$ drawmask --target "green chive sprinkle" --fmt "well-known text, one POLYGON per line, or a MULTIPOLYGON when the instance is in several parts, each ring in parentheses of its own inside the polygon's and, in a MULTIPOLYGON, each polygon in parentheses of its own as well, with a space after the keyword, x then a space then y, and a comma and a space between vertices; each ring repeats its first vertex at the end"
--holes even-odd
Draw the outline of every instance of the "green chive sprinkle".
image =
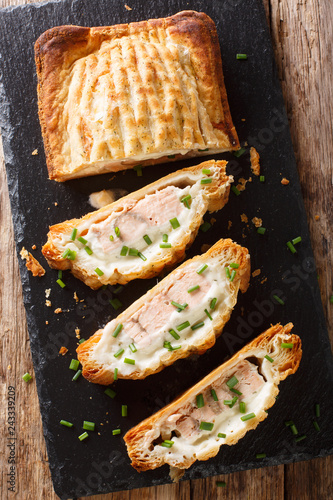
POLYGON ((162 240, 164 243, 168 242, 168 234, 163 234, 162 239, 162 240))
POLYGON ((169 332, 176 340, 180 339, 180 336, 176 333, 174 329, 170 329, 172 330, 169 330, 169 332))
POLYGON ((181 304, 178 303, 174 301, 171 301, 171 304, 175 307, 179 309, 181 311, 185 309, 188 305, 187 303, 181 304))
POLYGON ((82 374, 82 370, 81 369, 77 371, 74 376, 73 375, 72 381, 76 381, 81 375, 82 374))
POLYGON ((208 265, 206 264, 202 264, 204 265, 200 266, 196 272, 198 273, 196 274, 202 274, 204 270, 208 268, 208 265))
POLYGON ((112 235, 109 236, 110 241, 114 241, 114 236, 112 235))
POLYGON ((203 222, 200 226, 200 230, 205 233, 206 232, 211 228, 211 224, 208 222, 207 221, 203 222))
POLYGON ((259 459, 266 458, 266 454, 264 453, 258 453, 257 455, 256 453, 256 458, 259 459))
POLYGON ((127 417, 128 411, 127 405, 122 405, 121 409, 121 413, 122 417, 127 417))
POLYGON ((265 176, 261 175, 259 178, 260 182, 265 182, 265 176))
POLYGON ((205 323, 202 320, 201 322, 194 324, 196 325, 191 326, 191 328, 193 331, 200 328, 204 326, 205 323))
POLYGON ((213 319, 212 317, 206 308, 204 311, 205 313, 212 322, 213 319))
POLYGON ((22 376, 22 378, 25 382, 29 382, 32 378, 32 377, 28 372, 26 373, 22 376))
POLYGON ((301 242, 302 240, 303 239, 299 236, 299 237, 294 238, 296 239, 292 239, 292 244, 295 245, 301 242))
POLYGON ((239 263, 230 263, 229 266, 230 267, 234 269, 238 269, 240 265, 239 263))
POLYGON ((73 242, 76 238, 77 232, 77 228, 73 228, 70 238, 73 242))
POLYGON ((85 245, 87 244, 87 240, 81 236, 77 238, 78 241, 85 245))
POLYGON ((211 389, 211 394, 214 400, 214 401, 218 401, 218 398, 215 390, 213 389, 211 389))
POLYGON ((181 331, 185 329, 190 326, 190 325, 189 321, 186 321, 175 328, 179 331, 181 331))
POLYGON ((147 257, 140 252, 138 253, 138 257, 142 259, 144 261, 148 260, 147 259, 147 257))
POLYGON ((130 350, 134 353, 137 352, 137 349, 134 343, 133 343, 129 344, 129 346, 130 350))
POLYGON ((119 323, 121 324, 118 324, 112 335, 115 339, 122 330, 123 326, 123 324, 119 323))
POLYGON ((78 435, 78 438, 81 442, 82 441, 88 437, 89 436, 87 432, 82 433, 79 437, 78 435))
POLYGON ((232 184, 231 189, 236 196, 239 196, 240 195, 240 191, 236 188, 237 187, 233 185, 232 184))
POLYGON ((81 344, 87 340, 83 338, 79 340, 79 344, 81 344))
POLYGON ((165 348, 169 350, 170 351, 172 351, 173 350, 170 342, 168 341, 164 341, 163 346, 165 348))
POLYGON ((128 252, 129 248, 127 246, 123 246, 121 249, 120 254, 122 256, 126 256, 128 252))
POLYGON ((88 255, 92 255, 93 253, 93 252, 90 247, 86 246, 85 245, 84 249, 88 255))
POLYGON ((201 179, 200 183, 203 185, 212 183, 212 180, 214 179, 210 178, 203 178, 205 179, 201 179))
POLYGON ((200 430, 212 431, 214 427, 214 423, 207 422, 201 421, 200 426, 200 430))
POLYGON ((104 273, 101 269, 97 267, 95 270, 96 274, 100 276, 104 275, 104 273))
POLYGON ((292 424, 291 426, 290 424, 290 430, 292 431, 293 435, 297 435, 298 433, 298 431, 295 425, 296 424, 292 424))
POLYGON ((224 433, 218 433, 218 437, 221 438, 226 438, 226 434, 224 433))
POLYGON ((194 285, 196 286, 191 287, 186 291, 189 293, 191 293, 196 290, 200 289, 200 286, 198 285, 194 285))
MULTIPOLYGON (((130 248, 129 251, 129 255, 132 256, 138 256, 139 251, 138 250, 134 248, 130 248)), ((128 247, 124 247, 122 248, 126 248, 128 247)))
POLYGON ((289 249, 293 254, 297 253, 297 251, 291 242, 292 241, 288 241, 286 244, 289 249))
POLYGON ((273 297, 276 301, 277 302, 281 305, 285 305, 285 303, 279 296, 275 295, 273 295, 273 297))
POLYGON ((83 421, 83 426, 82 426, 84 430, 94 431, 95 429, 95 423, 93 422, 87 421, 83 421))
POLYGON ((68 254, 68 259, 73 260, 75 260, 76 256, 76 251, 72 251, 71 249, 69 256, 68 254))
POLYGON ((315 415, 318 419, 320 416, 320 406, 319 404, 315 404, 315 415))
POLYGON ((254 413, 250 413, 241 417, 241 420, 244 421, 251 420, 249 419, 255 418, 255 414, 254 413))
POLYGON ((236 396, 231 400, 224 400, 224 404, 230 407, 231 408, 233 407, 238 399, 238 397, 236 396))
POLYGON ((142 166, 140 165, 138 165, 132 168, 136 171, 137 175, 138 176, 142 176, 142 166))
POLYGON ((294 344, 292 343, 281 343, 281 348, 287 348, 292 349, 294 344))
POLYGON ((313 425, 315 429, 315 430, 319 432, 320 430, 320 428, 317 422, 315 421, 313 421, 313 425))
POLYGON ((248 58, 247 54, 243 54, 239 53, 237 54, 236 55, 236 59, 239 60, 247 60, 247 56, 248 58))
POLYGON ((205 148, 207 149, 198 149, 199 152, 204 152, 209 150, 209 148, 205 148))
POLYGON ((214 309, 217 302, 217 298, 213 298, 210 303, 210 309, 214 310, 212 309, 214 309))
POLYGON ((116 226, 115 229, 115 233, 117 237, 120 237, 120 231, 119 227, 116 226))
POLYGON ((173 159, 175 158, 175 154, 171 154, 173 155, 168 155, 168 158, 173 159))
POLYGON ((62 425, 70 428, 73 427, 73 423, 69 422, 65 420, 60 420, 60 424, 62 425))
POLYGON ((63 275, 63 271, 61 270, 59 270, 58 273, 58 279, 62 279, 63 275))
POLYGON ((267 229, 263 227, 259 227, 257 230, 257 233, 262 235, 265 234, 266 230, 267 229))
POLYGON ((285 421, 285 426, 289 426, 294 425, 294 423, 291 419, 290 421, 285 421))
POLYGON ((119 294, 124 288, 124 286, 123 285, 119 285, 119 286, 115 288, 112 290, 114 294, 119 294))
POLYGON ((123 354, 124 350, 125 349, 121 348, 114 354, 114 357, 118 358, 119 357, 123 354))
POLYGON ((114 309, 117 310, 121 307, 122 307, 122 305, 121 301, 117 298, 112 298, 114 299, 110 299, 109 302, 114 309))
POLYGON ((124 361, 124 363, 128 364, 135 365, 135 360, 130 358, 125 358, 124 361))
POLYGON ((231 283, 234 279, 236 275, 236 270, 234 270, 231 272, 230 281, 231 283))
POLYGON ((105 394, 111 398, 114 399, 116 395, 116 392, 110 388, 108 388, 104 391, 104 395, 105 394))
POLYGON ((71 251, 68 247, 63 253, 62 255, 62 259, 63 257, 64 259, 68 257, 71 251))
POLYGON ((191 195, 188 195, 186 196, 180 200, 189 210, 190 208, 189 202, 192 198, 191 195))
POLYGON ((114 429, 113 431, 112 429, 112 434, 115 435, 119 435, 121 433, 121 429, 114 429))
POLYGON ((69 369, 76 371, 78 369, 80 362, 76 359, 72 359, 69 366, 69 369))
POLYGON ((169 221, 173 229, 178 229, 176 228, 180 227, 180 224, 177 218, 176 217, 174 218, 169 221))
POLYGON ((307 436, 305 435, 301 435, 303 436, 300 436, 296 438, 295 437, 295 441, 296 443, 301 441, 307 438, 307 436))
POLYGON ((268 355, 263 356, 266 358, 264 359, 266 359, 272 363, 273 363, 274 360, 268 355))
POLYGON ((229 280, 231 279, 231 276, 230 271, 228 267, 225 267, 225 271, 226 275, 229 280))
POLYGON ((144 235, 143 238, 148 245, 151 245, 152 243, 152 241, 148 235, 144 235))
POLYGON ((238 395, 242 395, 242 393, 236 389, 235 388, 231 388, 230 391, 238 395))
POLYGON ((160 248, 171 248, 171 243, 162 243, 158 246, 160 246, 160 248))
POLYGON ((216 486, 219 487, 226 487, 226 482, 224 481, 216 481, 216 486))
POLYGON ((211 174, 211 170, 209 169, 202 169, 202 173, 206 175, 210 175, 211 174))
POLYGON ((60 279, 56 280, 56 283, 62 288, 64 288, 66 286, 64 282, 60 279))
POLYGON ((163 441, 160 445, 167 448, 171 448, 173 446, 174 442, 170 440, 167 440, 163 441))
POLYGON ((114 380, 118 380, 118 368, 114 368, 114 380))
POLYGON ((246 413, 246 406, 245 402, 240 402, 239 405, 239 409, 240 413, 246 413))
POLYGON ((226 383, 226 384, 230 390, 232 388, 239 383, 238 379, 234 376, 232 376, 226 383))
POLYGON ((205 406, 204 399, 202 394, 198 394, 196 397, 196 402, 197 408, 201 408, 205 406))

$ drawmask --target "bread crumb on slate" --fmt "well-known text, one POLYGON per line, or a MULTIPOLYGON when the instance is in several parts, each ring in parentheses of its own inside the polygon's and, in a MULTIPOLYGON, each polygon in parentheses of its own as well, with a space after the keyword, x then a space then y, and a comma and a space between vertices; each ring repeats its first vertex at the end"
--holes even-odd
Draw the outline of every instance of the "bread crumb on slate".
POLYGON ((232 226, 232 221, 229 220, 228 223, 228 230, 230 230, 232 226))
POLYGON ((80 330, 78 327, 76 328, 75 329, 76 338, 78 339, 82 338, 80 336, 80 330))
POLYGON ((252 223, 256 226, 254 227, 258 228, 262 226, 262 219, 257 217, 255 217, 252 219, 252 223))
POLYGON ((260 174, 260 166, 259 162, 260 156, 256 149, 253 147, 250 148, 250 153, 251 169, 254 175, 259 176, 260 174))
POLYGON ((124 6, 126 10, 131 11, 132 9, 133 8, 129 7, 126 3, 124 6))
POLYGON ((45 289, 45 297, 48 298, 49 298, 51 292, 51 288, 47 289, 45 289))
POLYGON ((241 121, 245 122, 247 120, 244 118, 242 118, 241 121))
POLYGON ((216 220, 216 219, 212 217, 210 220, 210 224, 213 225, 215 224, 216 220))
POLYGON ((240 178, 238 181, 238 185, 235 187, 239 190, 237 191, 244 191, 246 187, 246 183, 249 182, 251 182, 252 178, 251 180, 249 179, 247 180, 243 178, 240 178))
POLYGON ((57 206, 58 206, 58 202, 54 202, 54 205, 57 206))
POLYGON ((259 269, 256 270, 252 272, 252 277, 255 277, 261 274, 261 270, 259 269))
POLYGON ((211 244, 203 244, 201 247, 201 252, 204 253, 208 251, 212 246, 211 244))
POLYGON ((50 300, 46 300, 45 304, 47 307, 51 307, 51 305, 52 305, 50 300))
POLYGON ((45 324, 48 325, 50 323, 47 321, 45 321, 45 324))
POLYGON ((29 271, 31 271, 34 277, 38 276, 40 277, 44 275, 45 275, 45 270, 37 260, 33 257, 31 253, 27 251, 23 246, 20 252, 20 253, 22 260, 26 260, 26 266, 29 271))
POLYGON ((79 299, 75 290, 74 294, 74 298, 77 304, 79 301, 79 299))
POLYGON ((38 155, 38 149, 34 149, 31 154, 31 155, 36 156, 34 155, 38 155))
POLYGON ((261 282, 261 284, 265 283, 267 281, 267 277, 265 277, 261 282))
POLYGON ((37 248, 35 244, 33 246, 32 244, 32 249, 35 250, 37 249, 35 248, 37 248))
POLYGON ((290 181, 288 179, 284 178, 281 180, 281 184, 284 185, 288 185, 290 181))
POLYGON ((68 351, 68 349, 66 347, 62 346, 59 351, 59 355, 60 354, 64 356, 68 351))
POLYGON ((319 215, 315 215, 315 219, 317 222, 320 218, 320 216, 319 215))
POLYGON ((55 314, 58 314, 63 312, 62 309, 63 308, 56 308, 54 311, 55 314))
POLYGON ((241 214, 240 217, 242 222, 246 223, 248 222, 248 218, 245 213, 241 214))

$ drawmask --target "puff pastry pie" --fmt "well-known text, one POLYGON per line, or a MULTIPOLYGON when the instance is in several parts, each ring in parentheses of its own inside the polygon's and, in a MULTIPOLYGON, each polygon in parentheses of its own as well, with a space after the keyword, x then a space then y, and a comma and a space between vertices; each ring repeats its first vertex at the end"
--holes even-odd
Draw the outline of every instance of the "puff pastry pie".
POLYGON ((50 178, 58 181, 131 168, 139 164, 144 165, 192 156, 211 154, 239 149, 239 141, 231 119, 223 77, 220 50, 215 24, 206 14, 192 11, 184 11, 170 17, 105 27, 59 26, 44 32, 35 43, 35 56, 38 80, 38 96, 39 114, 49 174, 50 178))
POLYGON ((89 381, 106 385, 112 383, 116 372, 118 378, 133 379, 141 379, 158 372, 178 359, 186 357, 194 353, 201 354, 214 345, 224 326, 227 322, 236 303, 239 289, 244 293, 248 287, 250 272, 250 257, 246 249, 228 239, 218 241, 208 252, 187 261, 177 268, 117 317, 87 340, 77 347, 78 358, 82 365, 83 375, 89 381))
POLYGON ((176 468, 187 469, 197 460, 207 460, 216 455, 222 445, 234 445, 250 430, 254 428, 269 415, 265 411, 275 403, 280 381, 297 371, 302 356, 301 341, 297 335, 289 334, 293 326, 291 322, 284 327, 278 324, 270 328, 243 348, 228 361, 215 370, 173 402, 128 431, 124 438, 132 465, 138 472, 156 468, 166 464, 176 468), (282 347, 285 343, 290 344, 291 348, 282 347))
POLYGON ((206 211, 212 212, 221 209, 228 201, 232 176, 226 175, 226 162, 210 160, 198 165, 175 172, 147 186, 79 219, 74 219, 52 226, 48 235, 48 240, 42 250, 50 266, 57 269, 71 269, 72 273, 92 288, 96 289, 103 285, 120 283, 124 284, 136 278, 150 278, 160 273, 165 266, 170 266, 183 258, 186 250, 194 240, 206 211))

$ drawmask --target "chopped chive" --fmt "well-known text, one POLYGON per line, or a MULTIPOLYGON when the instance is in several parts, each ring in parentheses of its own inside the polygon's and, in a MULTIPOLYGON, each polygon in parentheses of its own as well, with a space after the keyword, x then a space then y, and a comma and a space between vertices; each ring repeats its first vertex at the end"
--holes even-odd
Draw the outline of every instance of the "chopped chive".
POLYGON ((205 233, 206 232, 211 228, 211 224, 208 222, 207 221, 203 222, 200 226, 200 230, 205 233))
POLYGON ((168 242, 168 234, 163 234, 162 239, 162 240, 164 243, 168 242))
POLYGON ((240 265, 239 263, 230 263, 229 266, 230 267, 234 269, 238 269, 240 265))
POLYGON ((76 256, 76 251, 72 251, 71 249, 69 256, 68 254, 68 259, 73 260, 75 260, 76 256))
POLYGON ((79 340, 79 344, 81 344, 87 340, 83 338, 79 340))
POLYGON ((226 434, 224 433, 218 433, 218 437, 221 438, 226 438, 226 434))
POLYGON ((301 242, 302 240, 303 239, 299 236, 299 237, 294 238, 296 239, 292 239, 292 244, 295 245, 301 242))
POLYGON ((129 248, 127 246, 123 246, 121 249, 120 254, 122 256, 126 256, 128 252, 129 248))
POLYGON ((151 245, 152 243, 152 241, 148 235, 144 235, 143 238, 148 245, 151 245))
POLYGON ((124 286, 123 285, 119 285, 119 286, 112 290, 114 294, 119 294, 124 288, 124 286))
POLYGON ((121 429, 114 429, 113 431, 112 429, 112 434, 115 435, 119 435, 121 433, 121 429))
POLYGON ((196 272, 198 273, 196 274, 202 274, 203 271, 208 268, 208 265, 206 264, 204 264, 200 266, 196 272))
POLYGON ((114 368, 114 380, 118 380, 118 368, 114 368))
POLYGON ((259 178, 260 182, 265 182, 265 176, 261 175, 259 178))
POLYGON ((108 388, 104 391, 104 395, 105 394, 111 398, 114 399, 116 395, 116 392, 110 388, 108 388))
POLYGON ((238 399, 237 395, 236 397, 235 395, 232 399, 233 400, 224 400, 224 404, 230 407, 231 409, 234 406, 238 399))
POLYGON ((186 321, 175 328, 179 331, 181 331, 190 326, 190 325, 189 321, 186 321))
POLYGON ((170 329, 169 332, 176 340, 180 339, 180 336, 176 333, 174 329, 170 329))
POLYGON ((315 415, 318 419, 320 416, 320 406, 319 404, 315 404, 315 415))
POLYGON ((78 438, 81 442, 82 441, 88 437, 89 436, 87 432, 82 433, 79 437, 78 435, 78 438))
POLYGON ((172 347, 170 341, 164 341, 163 346, 165 348, 169 350, 170 351, 172 351, 172 347))
POLYGON ((140 165, 138 165, 132 168, 136 171, 137 175, 138 176, 142 176, 142 166, 140 165))
POLYGON ((60 420, 60 424, 62 425, 70 428, 73 427, 73 423, 69 422, 65 420, 60 420))
POLYGON ((190 208, 189 202, 192 198, 191 195, 188 195, 186 196, 180 200, 189 210, 190 208))
POLYGON ((70 238, 73 242, 76 238, 77 232, 77 228, 73 228, 70 238))
POLYGON ((115 233, 117 237, 120 237, 120 231, 119 227, 116 226, 115 229, 115 233))
POLYGON ((104 284, 105 285, 102 285, 101 289, 104 290, 106 290, 108 285, 104 284))
POLYGON ((281 305, 285 305, 285 303, 279 296, 275 295, 273 295, 273 297, 276 301, 277 302, 281 305))
POLYGON ((224 481, 216 481, 216 486, 219 487, 226 487, 226 482, 224 481))
POLYGON ((213 389, 211 389, 211 394, 214 400, 214 401, 218 401, 218 398, 215 390, 213 389))
POLYGON ((289 426, 294 425, 294 423, 291 419, 290 421, 285 421, 285 426, 289 426))
POLYGON ((206 175, 210 175, 211 174, 211 170, 209 169, 204 169, 206 168, 202 169, 202 173, 206 175))
POLYGON ((138 257, 140 258, 144 261, 148 260, 147 259, 147 257, 140 252, 138 252, 138 257))
POLYGON ((73 375, 72 381, 76 381, 81 375, 82 374, 82 370, 81 369, 77 371, 74 376, 73 375))
POLYGON ((203 180, 202 178, 200 182, 203 186, 204 184, 208 184, 212 183, 212 180, 214 179, 210 178, 204 178, 203 180))
POLYGON ((173 155, 168 155, 168 158, 173 159, 175 158, 175 154, 171 154, 173 155))
POLYGON ((25 382, 29 382, 32 378, 32 377, 28 372, 26 373, 22 376, 22 378, 25 382))
POLYGON ((204 399, 202 394, 198 394, 196 397, 196 402, 197 408, 201 408, 205 406, 204 399))
POLYGON ((95 423, 93 422, 87 421, 83 421, 83 426, 81 427, 85 430, 94 431, 95 429, 95 423))
POLYGON ((160 246, 160 248, 171 248, 171 243, 162 243, 158 246, 160 246))
POLYGON ((246 60, 248 56, 246 55, 248 54, 242 54, 238 53, 237 55, 236 53, 236 59, 239 60, 246 60))
POLYGON ((268 355, 265 355, 264 358, 271 362, 272 364, 274 360, 268 355))
POLYGON ((200 430, 212 431, 214 426, 214 423, 207 422, 201 421, 200 426, 200 430))
MULTIPOLYGON (((128 253, 129 253, 130 256, 138 256, 139 252, 138 250, 134 248, 130 248, 128 253)), ((122 247, 122 251, 125 248, 129 248, 127 247, 122 247)), ((125 256, 127 252, 128 251, 126 251, 125 256)), ((122 253, 121 254, 122 256, 122 253)))
POLYGON ((169 221, 173 229, 178 229, 176 228, 180 227, 180 224, 177 218, 176 217, 174 218, 169 221))
POLYGON ((81 236, 77 238, 78 241, 85 245, 87 244, 87 240, 81 236))
POLYGON ((112 235, 109 236, 110 241, 114 241, 114 236, 112 235))
POLYGON ((114 299, 110 299, 109 302, 114 309, 117 310, 121 307, 122 307, 122 305, 121 301, 117 298, 112 298, 114 299))
POLYGON ((86 246, 85 245, 84 249, 88 255, 92 255, 93 253, 93 252, 90 247, 86 246))
POLYGON ((135 365, 135 360, 130 358, 124 358, 124 363, 128 364, 135 365))
POLYGON ((127 405, 122 405, 121 409, 121 413, 122 417, 127 417, 128 411, 127 405))
POLYGON ((213 319, 212 317, 206 308, 204 311, 205 313, 212 322, 213 319))
POLYGON ((207 149, 198 149, 199 152, 204 152, 209 150, 209 148, 205 148, 207 149))
POLYGON ((71 251, 68 247, 63 253, 62 255, 62 259, 63 257, 64 259, 68 257, 71 251))
POLYGON ((232 270, 230 278, 230 282, 232 282, 234 279, 236 275, 236 270, 232 270))
POLYGON ((173 446, 174 442, 170 440, 164 440, 161 444, 160 442, 160 446, 166 447, 167 448, 171 448, 173 446))
POLYGON ((117 358, 123 354, 124 350, 125 349, 121 348, 114 354, 114 358, 115 357, 117 358))
POLYGON ((105 275, 104 274, 104 273, 101 269, 97 267, 95 270, 96 274, 99 276, 105 275))
POLYGON ((256 458, 259 459, 266 458, 266 454, 264 453, 258 453, 257 455, 256 453, 256 458))
POLYGON ((290 251, 291 251, 294 255, 297 251, 291 242, 292 241, 288 241, 286 244, 290 251))
POLYGON ((204 326, 205 323, 202 320, 201 322, 194 324, 196 325, 191 326, 191 328, 193 331, 200 328, 204 326))
POLYGON ((230 271, 228 267, 225 267, 225 271, 226 275, 230 282, 231 276, 230 271))
POLYGON ((232 376, 226 383, 226 384, 230 390, 232 388, 239 383, 238 379, 234 376, 232 376))
POLYGON ((130 350, 134 353, 137 352, 137 349, 134 343, 133 343, 129 344, 129 346, 130 350))
POLYGON ((257 230, 257 233, 262 235, 265 234, 266 230, 267 229, 263 227, 259 227, 257 230))
POLYGON ((239 411, 242 413, 246 413, 246 406, 245 402, 240 402, 239 405, 239 411))
POLYGON ((58 279, 62 279, 63 275, 63 271, 61 270, 59 270, 58 273, 58 279))
POLYGON ((237 187, 233 185, 232 184, 231 189, 234 193, 237 197, 238 196, 240 195, 240 191, 236 188, 237 187))
POLYGON ((180 304, 174 301, 171 301, 171 304, 175 307, 181 310, 183 310, 189 305, 185 303, 184 304, 180 304))
POLYGON ((241 148, 238 150, 233 152, 234 156, 239 157, 243 155, 246 151, 246 149, 245 148, 241 148))
POLYGON ((291 426, 290 424, 290 430, 292 431, 293 435, 297 435, 298 433, 298 431, 295 425, 296 424, 292 424, 291 426))
POLYGON ((217 298, 213 298, 210 303, 210 309, 214 310, 212 309, 214 309, 217 302, 217 298))
POLYGON ((292 349, 294 344, 292 343, 281 343, 281 348, 287 348, 292 349))
POLYGON ((191 293, 196 290, 200 289, 200 286, 198 285, 194 285, 196 286, 191 287, 186 291, 189 293, 191 293))
POLYGON ((236 389, 235 388, 231 388, 230 391, 238 395, 242 395, 242 393, 236 389))
POLYGON ((319 432, 320 430, 320 428, 317 422, 318 421, 313 421, 313 425, 315 429, 315 430, 319 432))
POLYGON ((121 324, 118 324, 112 335, 115 339, 122 330, 123 326, 123 324, 119 323, 121 324))
POLYGON ((80 362, 76 359, 72 359, 69 366, 69 369, 76 371, 78 369, 80 362))
POLYGON ((244 421, 251 420, 249 419, 255 418, 256 415, 252 412, 253 413, 250 413, 241 417, 241 420, 244 421))
POLYGON ((296 438, 295 437, 295 441, 296 443, 301 441, 307 438, 307 436, 305 435, 301 435, 303 436, 300 436, 296 438))

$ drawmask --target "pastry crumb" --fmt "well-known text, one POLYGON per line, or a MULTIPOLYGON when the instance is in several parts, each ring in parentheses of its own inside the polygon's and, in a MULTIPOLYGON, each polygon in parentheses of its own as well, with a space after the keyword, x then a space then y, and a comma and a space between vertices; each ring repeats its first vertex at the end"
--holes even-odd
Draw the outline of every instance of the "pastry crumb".
POLYGON ((212 246, 213 245, 207 244, 203 244, 201 247, 201 252, 204 253, 208 251, 212 246))
POLYGON ((26 260, 26 266, 28 270, 32 272, 33 277, 39 276, 40 277, 44 275, 45 275, 45 270, 37 260, 33 257, 31 253, 27 251, 23 246, 20 252, 20 253, 22 260, 26 260))
POLYGON ((51 288, 47 289, 45 289, 45 297, 48 298, 49 298, 51 292, 51 288))
POLYGON ((260 269, 256 269, 256 270, 252 272, 252 277, 255 277, 261 274, 261 270, 260 269))
POLYGON ((127 11, 131 11, 132 9, 133 8, 129 7, 126 3, 124 6, 127 11))
POLYGON ((252 219, 252 223, 256 226, 254 227, 258 228, 262 226, 262 219, 257 217, 255 217, 252 219))
POLYGON ((58 314, 63 312, 62 309, 63 308, 56 308, 54 311, 55 314, 58 314))
POLYGON ((244 118, 242 118, 241 121, 245 122, 247 120, 244 118))
POLYGON ((58 202, 54 202, 54 206, 58 206, 58 202))
POLYGON ((232 221, 229 220, 228 223, 228 230, 230 230, 232 226, 232 221))
POLYGON ((267 277, 265 277, 260 283, 262 284, 266 282, 267 281, 267 277))
POLYGON ((49 321, 46 320, 45 323, 47 326, 49 323, 49 321))
POLYGON ((240 217, 242 222, 246 223, 248 222, 248 218, 245 213, 241 214, 240 217))
POLYGON ((51 305, 52 305, 50 300, 46 300, 45 304, 47 307, 51 307, 51 305))
POLYGON ((320 218, 320 216, 319 215, 315 215, 315 219, 317 222, 320 218))
POLYGON ((260 156, 256 149, 253 147, 251 147, 250 150, 251 172, 252 171, 254 175, 259 176, 260 174, 260 166, 259 162, 260 156))
POLYGON ((210 220, 210 224, 213 225, 215 224, 216 220, 216 219, 212 217, 210 220))
POLYGON ((78 327, 76 328, 75 329, 76 338, 78 339, 82 338, 80 336, 80 330, 78 327))
POLYGON ((35 250, 37 249, 35 248, 37 248, 35 244, 33 246, 32 244, 32 249, 35 250))
POLYGON ((246 183, 249 181, 243 178, 240 178, 238 181, 238 185, 235 187, 239 190, 237 191, 244 191, 246 187, 246 183))
POLYGON ((31 155, 36 156, 34 155, 38 155, 38 149, 34 149, 31 154, 31 155))
POLYGON ((284 185, 288 185, 290 182, 288 179, 284 178, 281 180, 281 184, 284 185))
POLYGON ((79 299, 75 290, 74 294, 74 298, 77 304, 79 301, 79 299))
POLYGON ((60 354, 64 356, 68 351, 68 349, 66 347, 62 346, 59 351, 59 355, 60 354))

